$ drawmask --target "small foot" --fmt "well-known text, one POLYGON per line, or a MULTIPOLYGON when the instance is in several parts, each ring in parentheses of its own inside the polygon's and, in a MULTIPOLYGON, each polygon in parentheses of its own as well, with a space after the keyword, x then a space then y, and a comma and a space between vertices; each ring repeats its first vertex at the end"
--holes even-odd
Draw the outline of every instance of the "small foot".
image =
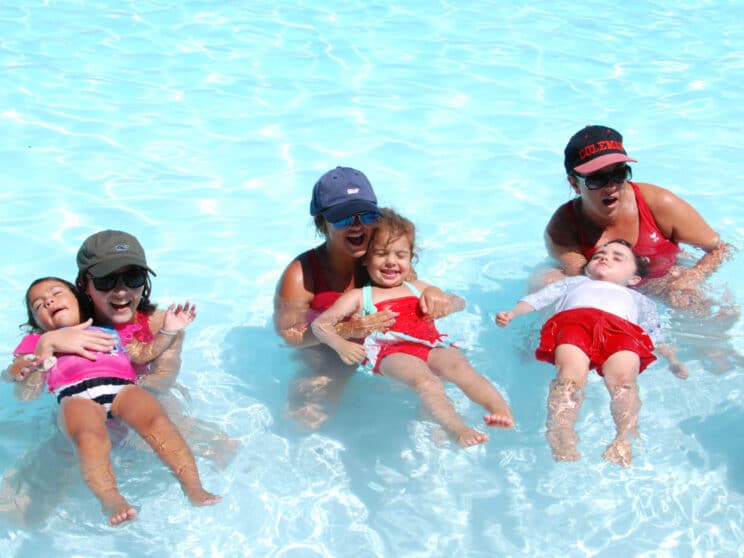
POLYGON ((603 458, 609 461, 617 464, 623 467, 630 467, 632 460, 632 444, 627 438, 623 437, 619 438, 616 438, 607 448, 603 454, 603 458))
POLYGON ((576 447, 578 441, 578 437, 575 431, 571 428, 555 428, 550 430, 545 434, 551 448, 553 456, 555 461, 576 461, 580 460, 581 456, 576 447))
POLYGON ((465 427, 457 436, 457 442, 463 447, 468 447, 479 444, 484 443, 488 440, 488 435, 478 431, 469 427, 465 427))

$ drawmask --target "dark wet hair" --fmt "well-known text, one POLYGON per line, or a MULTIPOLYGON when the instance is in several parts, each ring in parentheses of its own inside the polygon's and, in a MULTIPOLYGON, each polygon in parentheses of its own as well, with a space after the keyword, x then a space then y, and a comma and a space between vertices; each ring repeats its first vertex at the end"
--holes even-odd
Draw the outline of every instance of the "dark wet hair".
POLYGON ((380 217, 370 235, 369 248, 373 244, 377 235, 383 233, 388 235, 388 244, 399 238, 404 236, 409 240, 411 250, 412 262, 418 259, 418 248, 416 244, 416 231, 415 226, 412 221, 402 216, 390 208, 380 208, 380 217))
POLYGON ((645 256, 641 256, 634 251, 632 245, 627 241, 623 239, 613 239, 603 244, 600 248, 607 246, 614 243, 620 244, 627 247, 631 252, 633 254, 636 266, 636 274, 643 279, 648 273, 649 258, 645 256))
POLYGON ((23 300, 27 310, 27 322, 23 323, 19 327, 26 330, 31 333, 43 333, 44 331, 36 321, 29 299, 31 289, 42 282, 51 281, 55 281, 61 283, 73 293, 78 301, 80 317, 81 322, 86 321, 91 315, 87 308, 86 297, 82 296, 80 291, 71 282, 58 277, 51 276, 34 279, 27 289, 23 300))
POLYGON ((320 236, 327 238, 326 221, 324 217, 320 214, 313 216, 314 225, 316 229, 316 233, 320 236))
MULTIPOLYGON (((91 279, 86 271, 79 271, 75 283, 77 289, 84 301, 81 306, 81 311, 84 309, 87 314, 95 318, 95 310, 91 299, 86 292, 87 282, 91 279)), ((156 310, 157 305, 152 303, 149 298, 151 293, 152 287, 150 275, 146 269, 142 268, 145 272, 146 280, 137 310, 146 314, 151 314, 156 310)))

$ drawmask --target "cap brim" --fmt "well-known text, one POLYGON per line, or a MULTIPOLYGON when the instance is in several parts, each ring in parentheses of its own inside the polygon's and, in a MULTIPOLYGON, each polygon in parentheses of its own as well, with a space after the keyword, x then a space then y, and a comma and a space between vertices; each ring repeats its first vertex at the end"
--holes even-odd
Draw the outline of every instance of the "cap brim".
POLYGON ((141 259, 128 254, 124 254, 119 257, 111 257, 87 269, 86 272, 94 278, 98 278, 106 276, 121 268, 128 266, 135 266, 143 268, 150 272, 153 276, 157 274, 145 263, 141 259))
POLYGON ((372 202, 365 200, 351 200, 341 204, 337 205, 322 212, 323 217, 329 222, 331 223, 340 221, 356 213, 368 211, 378 211, 378 206, 372 202))
POLYGON ((610 153, 605 155, 602 155, 584 164, 574 167, 572 171, 582 174, 590 174, 597 171, 612 165, 623 162, 637 162, 635 159, 631 158, 624 154, 620 153, 610 153))

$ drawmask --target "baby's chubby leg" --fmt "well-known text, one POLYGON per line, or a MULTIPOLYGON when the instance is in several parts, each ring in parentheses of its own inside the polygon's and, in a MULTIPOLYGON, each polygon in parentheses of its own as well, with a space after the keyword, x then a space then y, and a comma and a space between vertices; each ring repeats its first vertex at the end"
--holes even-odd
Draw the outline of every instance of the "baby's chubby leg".
POLYGON ((584 390, 587 380, 590 362, 586 354, 576 346, 567 344, 562 344, 556 347, 555 354, 556 378, 551 382, 547 405, 548 416, 546 424, 547 429, 546 436, 556 461, 575 461, 581 458, 577 449, 578 437, 574 428, 584 399, 584 390))
POLYGON ((421 359, 404 353, 395 353, 384 357, 380 365, 380 371, 383 375, 396 380, 412 388, 419 396, 425 408, 434 420, 443 427, 449 436, 457 440, 460 445, 464 447, 486 442, 489 437, 485 434, 467 426, 455 410, 445 391, 443 382, 421 359))
POLYGON ((632 461, 632 446, 629 437, 638 435, 638 420, 641 404, 637 382, 640 368, 640 360, 637 354, 631 351, 619 351, 609 357, 602 367, 606 386, 611 396, 610 408, 616 427, 616 437, 603 454, 604 458, 619 465, 626 467, 630 466, 632 461))
POLYGON ((203 488, 193 456, 185 441, 153 395, 136 385, 130 385, 122 389, 117 395, 112 404, 111 411, 112 415, 119 417, 134 428, 154 450, 164 463, 170 468, 181 484, 184 491, 193 505, 211 505, 221 501, 221 497, 208 492, 203 488))
POLYGON ((111 444, 106 426, 106 413, 104 408, 94 401, 76 397, 68 397, 62 400, 60 408, 60 425, 63 431, 73 442, 77 449, 83 479, 101 503, 103 511, 109 518, 109 525, 114 525, 136 518, 137 511, 129 504, 119 492, 110 459, 111 444))
POLYGON ((509 405, 491 382, 473 368, 464 354, 458 349, 454 347, 435 348, 430 351, 428 358, 429 367, 442 378, 457 385, 470 400, 482 406, 488 413, 483 418, 488 427, 512 428, 514 424, 513 416, 509 405))

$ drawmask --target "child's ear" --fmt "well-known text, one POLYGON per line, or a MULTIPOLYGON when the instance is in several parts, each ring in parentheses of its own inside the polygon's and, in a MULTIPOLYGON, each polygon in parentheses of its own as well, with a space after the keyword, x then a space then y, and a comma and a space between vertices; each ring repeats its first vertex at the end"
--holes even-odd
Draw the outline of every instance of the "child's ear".
POLYGON ((633 275, 628 281, 627 285, 630 286, 634 286, 638 284, 641 280, 642 278, 638 275, 633 275))

